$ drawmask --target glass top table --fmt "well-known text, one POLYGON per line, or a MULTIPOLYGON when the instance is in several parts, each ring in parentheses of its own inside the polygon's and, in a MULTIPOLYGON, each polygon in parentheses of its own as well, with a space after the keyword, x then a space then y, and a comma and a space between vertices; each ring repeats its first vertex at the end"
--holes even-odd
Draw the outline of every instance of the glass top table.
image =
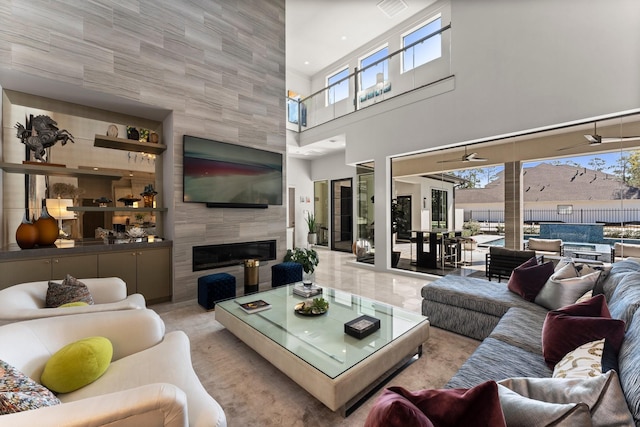
MULTIPOLYGON (((293 293, 293 286, 302 286, 298 283, 275 288, 271 290, 220 302, 215 307, 216 319, 231 331, 297 382, 287 371, 295 358, 308 373, 314 370, 336 387, 341 383, 341 377, 345 378, 355 370, 366 369, 371 376, 373 372, 372 382, 390 368, 389 364, 399 353, 404 358, 410 353, 420 355, 421 346, 428 337, 428 317, 374 300, 323 286, 322 294, 311 298, 323 297, 329 304, 328 312, 320 315, 308 316, 296 313, 293 307, 307 299, 293 293), (360 339, 345 333, 345 324, 365 314, 380 320, 380 328, 370 335, 360 339), (252 313, 245 313, 240 304, 262 299, 271 305, 270 309, 252 313), (290 359, 286 363, 272 354, 279 349, 283 358, 290 359), (398 351, 398 345, 407 347, 398 351), (381 365, 377 359, 386 360, 381 365)), ((347 402, 328 403, 311 390, 306 389, 333 410, 347 402)))

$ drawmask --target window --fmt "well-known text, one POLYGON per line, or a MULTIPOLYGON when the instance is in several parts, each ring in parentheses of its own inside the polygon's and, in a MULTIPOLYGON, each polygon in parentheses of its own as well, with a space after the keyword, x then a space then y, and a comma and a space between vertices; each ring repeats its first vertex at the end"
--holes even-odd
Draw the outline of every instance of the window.
POLYGON ((571 215, 573 212, 573 205, 557 205, 557 214, 560 215, 571 215))
POLYGON ((381 59, 388 56, 388 48, 385 47, 360 60, 360 68, 364 70, 360 74, 360 88, 365 89, 369 88, 388 79, 388 60, 380 61, 381 59), (366 68, 372 64, 377 63, 375 62, 379 61, 376 65, 366 68), (378 80, 379 73, 382 81, 378 80))
MULTIPOLYGON (((406 49, 403 53, 403 68, 402 72, 406 72, 425 64, 437 58, 441 57, 441 35, 438 34, 415 45, 406 49)), ((430 34, 441 29, 441 18, 439 17, 403 36, 403 48, 409 46, 430 34)))
POLYGON ((336 103, 344 99, 347 99, 349 92, 349 81, 346 77, 350 74, 348 68, 342 70, 332 75, 327 78, 327 87, 330 87, 327 91, 327 105, 331 105, 336 103), (347 80, 340 81, 343 79, 347 80), (341 82, 337 84, 337 82, 341 82))
POLYGON ((448 216, 447 208, 448 210, 447 191, 444 190, 432 189, 432 208, 431 212, 432 218, 432 229, 447 229, 448 227, 447 220, 448 216))

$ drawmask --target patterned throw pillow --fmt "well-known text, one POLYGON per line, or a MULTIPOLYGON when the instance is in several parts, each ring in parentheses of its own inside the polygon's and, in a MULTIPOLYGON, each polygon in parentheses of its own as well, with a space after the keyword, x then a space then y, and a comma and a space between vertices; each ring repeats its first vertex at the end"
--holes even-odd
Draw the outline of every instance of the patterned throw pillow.
POLYGON ((73 302, 85 302, 90 305, 95 304, 89 290, 86 285, 70 275, 67 274, 66 278, 60 283, 49 281, 46 299, 46 308, 56 308, 64 304, 67 304, 73 302))
POLYGON ((605 339, 600 339, 582 345, 567 354, 558 362, 554 368, 552 378, 583 378, 594 377, 602 374, 602 360, 604 349, 605 339))
POLYGON ((50 406, 56 405, 61 403, 55 395, 50 391, 5 362, 0 359, 0 415, 13 413, 50 406))

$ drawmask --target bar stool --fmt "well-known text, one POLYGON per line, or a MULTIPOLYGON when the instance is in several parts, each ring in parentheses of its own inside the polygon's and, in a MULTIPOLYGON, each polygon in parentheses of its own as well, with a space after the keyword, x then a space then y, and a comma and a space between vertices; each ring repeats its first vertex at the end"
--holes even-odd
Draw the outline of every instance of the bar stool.
POLYGON ((460 244, 458 238, 453 238, 443 237, 441 245, 441 266, 444 268, 447 264, 452 265, 457 269, 458 263, 458 248, 460 244))

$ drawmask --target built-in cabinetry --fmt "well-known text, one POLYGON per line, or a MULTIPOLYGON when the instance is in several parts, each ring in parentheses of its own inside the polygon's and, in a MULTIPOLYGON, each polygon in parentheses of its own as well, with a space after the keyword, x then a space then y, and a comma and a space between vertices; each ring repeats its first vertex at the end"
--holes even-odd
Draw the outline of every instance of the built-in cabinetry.
POLYGON ((68 273, 77 278, 97 277, 98 271, 97 259, 95 255, 75 255, 73 256, 60 256, 0 262, 0 270, 3 272, 0 275, 0 288, 3 289, 14 284, 36 281, 63 279, 68 273))
POLYGON ((98 244, 94 242, 85 246, 81 244, 72 248, 49 248, 0 252, 0 289, 17 284, 35 281, 56 280, 63 279, 68 273, 77 278, 106 277, 120 277, 126 282, 128 294, 141 293, 150 304, 172 300, 172 242, 165 241, 153 243, 135 243, 115 245, 98 244))
POLYGON ((157 249, 138 249, 98 254, 98 277, 105 277, 116 276, 122 278, 127 284, 127 294, 141 293, 149 303, 168 301, 171 295, 171 248, 159 248, 157 249))

